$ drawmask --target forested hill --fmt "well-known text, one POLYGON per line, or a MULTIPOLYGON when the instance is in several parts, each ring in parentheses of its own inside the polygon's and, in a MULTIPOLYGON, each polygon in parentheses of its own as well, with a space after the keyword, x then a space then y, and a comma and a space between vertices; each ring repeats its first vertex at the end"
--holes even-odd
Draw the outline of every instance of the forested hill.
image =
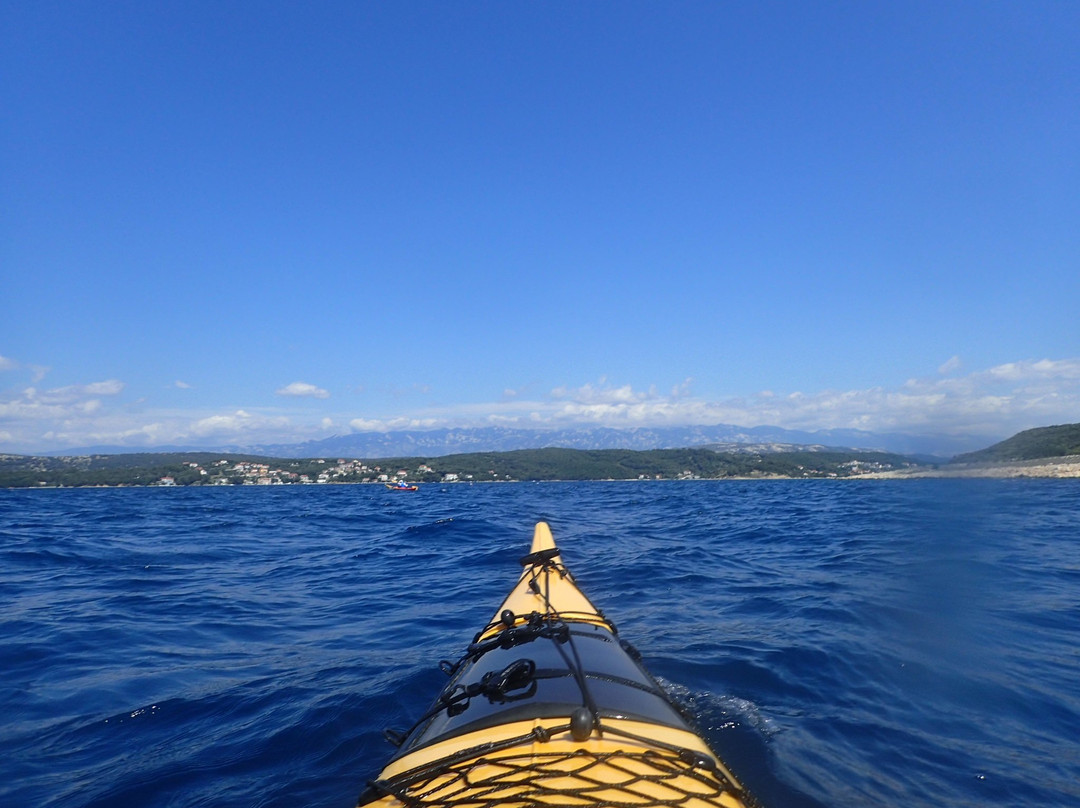
POLYGON ((417 483, 506 481, 743 478, 768 477, 850 477, 919 467, 919 462, 906 456, 876 452, 830 450, 802 451, 721 452, 703 448, 640 451, 624 450, 582 450, 551 448, 543 449, 463 454, 435 457, 412 457, 366 460, 336 459, 292 459, 198 453, 40 457, 0 455, 0 488, 74 486, 165 485, 235 485, 327 483, 379 483, 391 479, 407 479, 417 483))
POLYGON ((1031 460, 1060 457, 1080 454, 1080 424, 1067 424, 1029 429, 980 451, 959 455, 953 459, 953 463, 987 463, 1031 460))

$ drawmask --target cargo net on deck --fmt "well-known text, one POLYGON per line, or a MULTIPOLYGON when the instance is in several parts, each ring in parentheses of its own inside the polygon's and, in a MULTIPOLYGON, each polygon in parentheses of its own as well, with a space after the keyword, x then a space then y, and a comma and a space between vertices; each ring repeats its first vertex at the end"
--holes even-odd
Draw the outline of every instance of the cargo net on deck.
POLYGON ((568 753, 507 752, 431 767, 426 771, 410 773, 390 781, 373 781, 368 795, 392 796, 409 807, 446 806, 450 808, 527 808, 531 806, 608 806, 641 808, 645 806, 674 806, 688 808, 756 806, 756 802, 715 768, 692 756, 656 750, 599 752, 579 749, 568 753))

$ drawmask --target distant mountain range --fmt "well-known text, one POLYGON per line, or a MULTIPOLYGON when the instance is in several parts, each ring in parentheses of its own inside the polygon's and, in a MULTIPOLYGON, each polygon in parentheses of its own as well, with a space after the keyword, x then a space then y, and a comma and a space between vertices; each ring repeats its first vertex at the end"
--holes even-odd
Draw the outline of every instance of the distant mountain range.
MULTIPOLYGON (((619 429, 602 427, 553 430, 491 427, 355 433, 299 443, 282 444, 192 446, 159 446, 149 450, 156 452, 212 451, 286 458, 331 457, 354 458, 429 457, 460 453, 491 452, 546 448, 651 450, 726 445, 725 451, 734 451, 734 446, 780 444, 789 449, 794 445, 883 451, 939 459, 983 448, 995 441, 997 437, 876 433, 854 430, 826 430, 809 432, 764 426, 750 428, 721 424, 706 426, 619 429)), ((114 446, 96 446, 51 453, 57 455, 77 455, 143 452, 149 449, 114 446)))
POLYGON ((792 431, 704 429, 684 430, 576 430, 560 433, 505 429, 363 434, 290 445, 191 451, 122 452, 101 447, 81 449, 65 456, 0 455, 0 488, 35 488, 53 486, 308 484, 313 483, 375 483, 395 469, 419 483, 500 480, 750 479, 764 477, 810 478, 863 476, 950 477, 1080 477, 1080 423, 1029 429, 979 451, 959 454, 945 464, 936 456, 884 451, 865 442, 863 448, 832 446, 852 434, 862 443, 868 433, 801 433, 792 431), (465 445, 470 451, 446 452, 447 447, 465 445), (667 448, 654 447, 667 439, 677 445, 667 448), (532 444, 533 448, 516 448, 514 441, 532 444), (555 445, 557 441, 578 443, 578 447, 555 445))

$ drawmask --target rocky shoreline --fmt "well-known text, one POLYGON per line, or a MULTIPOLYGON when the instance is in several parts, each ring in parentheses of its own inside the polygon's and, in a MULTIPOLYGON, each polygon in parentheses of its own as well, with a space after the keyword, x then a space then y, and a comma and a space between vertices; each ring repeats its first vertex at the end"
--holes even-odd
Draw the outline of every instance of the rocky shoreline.
POLYGON ((906 469, 880 472, 864 475, 860 478, 896 479, 906 478, 1080 478, 1080 454, 1060 457, 1002 463, 951 464, 933 468, 906 469))

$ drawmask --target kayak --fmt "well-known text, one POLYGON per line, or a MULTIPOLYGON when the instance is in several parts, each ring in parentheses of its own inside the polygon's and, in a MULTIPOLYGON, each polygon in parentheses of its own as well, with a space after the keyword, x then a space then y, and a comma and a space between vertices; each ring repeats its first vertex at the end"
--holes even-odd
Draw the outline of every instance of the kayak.
POLYGON ((417 491, 419 486, 403 483, 394 483, 396 484, 386 483, 386 488, 396 491, 417 491))
POLYGON ((578 587, 565 566, 547 523, 536 524, 530 552, 521 559, 522 577, 458 661, 439 663, 450 680, 431 706, 407 732, 386 732, 399 749, 359 798, 358 805, 388 808, 431 806, 486 808, 521 806, 658 806, 748 808, 759 805, 645 668, 635 650, 578 587))

